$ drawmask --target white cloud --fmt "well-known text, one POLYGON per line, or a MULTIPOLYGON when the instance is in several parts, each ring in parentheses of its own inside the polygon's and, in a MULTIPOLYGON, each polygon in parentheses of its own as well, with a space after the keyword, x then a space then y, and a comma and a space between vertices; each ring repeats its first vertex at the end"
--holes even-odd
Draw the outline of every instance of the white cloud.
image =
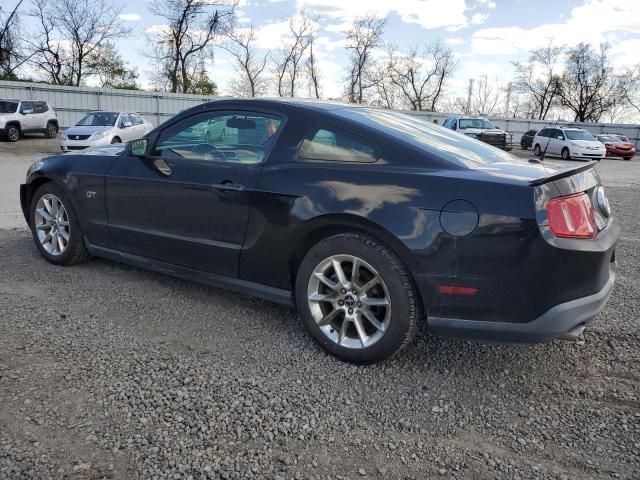
POLYGON ((120 20, 125 21, 138 21, 141 19, 140 15, 133 13, 123 13, 118 16, 120 20))
POLYGON ((464 40, 461 38, 457 37, 453 37, 451 38, 447 38, 443 41, 446 41, 444 42, 450 45, 459 45, 464 43, 464 40))
POLYGON ((569 17, 565 22, 544 24, 529 29, 520 27, 489 28, 476 31, 472 37, 472 52, 478 54, 514 54, 520 51, 539 47, 545 44, 551 38, 559 45, 574 45, 580 42, 586 42, 596 45, 607 40, 609 32, 618 31, 640 34, 640 3, 636 0, 591 0, 583 5, 573 8, 569 17))
POLYGON ((476 13, 471 17, 470 22, 472 24, 481 24, 485 22, 487 20, 489 16, 488 14, 476 13))
POLYGON ((367 0, 366 6, 360 1, 350 0, 296 0, 298 9, 311 11, 326 17, 339 19, 345 21, 371 13, 381 16, 386 16, 392 13, 399 15, 403 22, 417 24, 429 29, 451 26, 466 26, 468 21, 465 15, 467 8, 464 0, 449 0, 444 8, 440 0, 404 0, 400 2, 392 2, 388 0, 367 0))

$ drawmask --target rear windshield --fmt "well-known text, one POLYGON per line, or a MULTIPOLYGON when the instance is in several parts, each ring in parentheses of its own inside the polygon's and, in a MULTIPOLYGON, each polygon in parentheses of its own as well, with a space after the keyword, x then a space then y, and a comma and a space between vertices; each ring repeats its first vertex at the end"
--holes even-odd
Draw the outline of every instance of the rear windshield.
POLYGON ((485 119, 460 119, 458 127, 461 129, 475 128, 480 129, 494 129, 493 124, 489 121, 485 119))
POLYGON ((501 162, 523 163, 523 161, 512 155, 494 147, 434 124, 417 116, 394 112, 387 110, 367 108, 362 108, 339 110, 342 116, 367 124, 373 124, 382 131, 390 135, 403 140, 427 152, 431 153, 436 157, 467 168, 477 168, 501 162))
POLYGON ((85 115, 76 125, 79 126, 114 126, 116 122, 118 116, 118 112, 93 112, 85 115))
POLYGON ((565 130, 564 132, 567 138, 571 140, 587 140, 592 141, 596 140, 594 136, 589 132, 584 130, 565 130))
POLYGON ((18 107, 18 103, 17 102, 5 101, 0 101, 0 113, 14 113, 16 112, 18 107))

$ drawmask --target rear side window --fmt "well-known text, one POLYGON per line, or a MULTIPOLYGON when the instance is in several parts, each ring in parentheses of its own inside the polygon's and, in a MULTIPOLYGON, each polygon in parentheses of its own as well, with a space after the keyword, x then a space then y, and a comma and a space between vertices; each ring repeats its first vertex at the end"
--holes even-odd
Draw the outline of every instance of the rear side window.
POLYGON ((538 134, 538 136, 545 137, 549 137, 550 129, 546 128, 543 128, 538 134))
POLYGON ((34 101, 33 106, 34 113, 45 113, 48 111, 48 107, 46 103, 44 102, 35 102, 34 101))
POLYGON ((381 152, 378 146, 359 136, 333 127, 324 127, 316 130, 303 141, 299 153, 302 158, 321 160, 352 162, 361 162, 368 163, 375 162, 380 156, 381 152))

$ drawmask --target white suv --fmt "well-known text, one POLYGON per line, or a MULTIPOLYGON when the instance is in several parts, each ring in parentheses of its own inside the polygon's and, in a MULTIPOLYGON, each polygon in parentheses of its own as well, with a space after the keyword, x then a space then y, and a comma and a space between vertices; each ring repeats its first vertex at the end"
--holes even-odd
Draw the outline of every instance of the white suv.
POLYGON ((599 160, 605 157, 606 153, 606 147, 589 132, 583 129, 572 127, 547 127, 538 131, 534 138, 532 143, 535 156, 548 155, 557 155, 561 156, 563 160, 569 160, 573 158, 580 159, 592 159, 599 160))
POLYGON ((29 133, 44 133, 47 138, 56 138, 59 127, 56 114, 52 107, 45 101, 5 100, 0 100, 0 136, 4 136, 8 141, 13 142, 17 141, 21 135, 29 133))

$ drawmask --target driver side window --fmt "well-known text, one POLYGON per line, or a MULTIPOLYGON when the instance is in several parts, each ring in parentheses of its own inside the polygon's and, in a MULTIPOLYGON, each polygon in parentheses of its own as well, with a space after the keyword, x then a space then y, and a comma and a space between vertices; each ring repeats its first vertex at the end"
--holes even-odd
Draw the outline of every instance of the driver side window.
POLYGON ((278 117, 267 114, 241 111, 233 112, 211 112, 192 116, 168 128, 161 133, 152 153, 167 160, 184 159, 200 161, 231 162, 254 164, 264 161, 266 153, 282 124, 282 120, 278 117))

